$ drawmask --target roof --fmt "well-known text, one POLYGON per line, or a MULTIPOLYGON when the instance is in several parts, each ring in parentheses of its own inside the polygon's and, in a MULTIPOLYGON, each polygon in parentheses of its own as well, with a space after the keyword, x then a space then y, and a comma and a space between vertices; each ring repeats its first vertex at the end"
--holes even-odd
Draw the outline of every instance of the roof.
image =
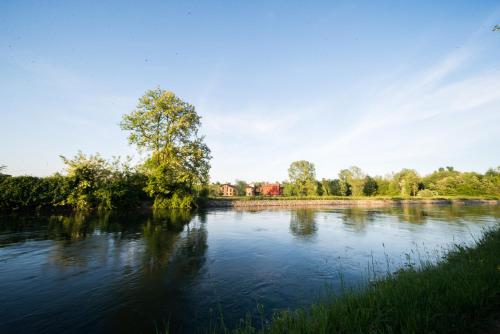
POLYGON ((262 184, 262 186, 280 186, 280 183, 264 183, 266 184, 262 184))

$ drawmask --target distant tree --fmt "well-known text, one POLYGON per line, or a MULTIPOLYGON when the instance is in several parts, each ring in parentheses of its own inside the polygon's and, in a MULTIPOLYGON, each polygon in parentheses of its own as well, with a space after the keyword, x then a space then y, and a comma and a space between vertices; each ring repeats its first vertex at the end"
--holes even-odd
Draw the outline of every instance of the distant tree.
POLYGON ((394 176, 393 174, 389 174, 383 177, 379 176, 374 177, 375 182, 376 180, 377 186, 377 195, 384 196, 396 196, 400 195, 400 191, 398 183, 394 180, 394 176))
POLYGON ((489 168, 485 173, 485 177, 496 177, 500 176, 500 166, 499 166, 495 168, 489 168))
POLYGON ((5 165, 0 165, 0 181, 4 178, 5 178, 9 175, 5 174, 4 173, 5 169, 6 171, 7 166, 5 165))
POLYGON ((304 160, 296 161, 291 164, 288 170, 289 178, 290 182, 293 186, 294 190, 291 192, 298 196, 311 196, 317 194, 317 187, 315 169, 314 164, 304 160))
POLYGON ((324 192, 324 191, 323 187, 322 182, 318 181, 316 181, 316 195, 320 196, 327 195, 324 192))
POLYGON ((482 193, 490 195, 499 196, 500 196, 500 166, 495 169, 491 168, 485 173, 484 178, 482 178, 482 190, 481 188, 482 193))
POLYGON ((322 195, 325 196, 342 196, 340 181, 337 179, 332 179, 334 180, 322 178, 320 185, 321 183, 322 195))
POLYGON ((363 187, 365 175, 360 167, 352 166, 348 169, 344 169, 339 172, 339 179, 341 183, 342 195, 347 196, 351 195, 354 196, 363 196, 363 187))
POLYGON ((148 180, 146 190, 155 200, 154 206, 158 208, 165 207, 188 207, 192 205, 197 189, 208 183, 210 164, 210 150, 204 142, 204 138, 198 135, 198 130, 201 124, 200 117, 196 112, 194 106, 182 100, 173 93, 159 88, 148 91, 140 98, 136 109, 129 114, 124 115, 121 124, 122 129, 129 131, 129 142, 136 145, 139 149, 151 153, 144 165, 148 180))
POLYGON ((363 189, 363 194, 366 196, 372 196, 377 194, 378 189, 378 185, 375 179, 369 176, 366 176, 364 180, 363 189))
POLYGON ((289 182, 284 182, 282 183, 283 191, 283 195, 286 197, 297 196, 295 185, 289 182))
POLYGON ((398 182, 401 196, 416 196, 419 190, 420 178, 418 174, 415 170, 411 169, 402 169, 400 172, 394 175, 394 179, 398 182))
POLYGON ((237 196, 245 196, 246 192, 247 183, 241 180, 236 180, 235 183, 236 190, 237 196))
POLYGON ((326 196, 330 196, 330 194, 329 183, 327 179, 323 178, 320 182, 321 188, 321 195, 326 196))
POLYGON ((213 183, 208 186, 208 195, 211 197, 217 197, 221 196, 221 192, 220 190, 221 184, 218 182, 214 183, 213 183))
POLYGON ((351 185, 349 182, 350 178, 350 174, 348 170, 344 169, 339 172, 338 177, 339 175, 339 182, 340 192, 341 196, 350 196, 351 194, 351 185))

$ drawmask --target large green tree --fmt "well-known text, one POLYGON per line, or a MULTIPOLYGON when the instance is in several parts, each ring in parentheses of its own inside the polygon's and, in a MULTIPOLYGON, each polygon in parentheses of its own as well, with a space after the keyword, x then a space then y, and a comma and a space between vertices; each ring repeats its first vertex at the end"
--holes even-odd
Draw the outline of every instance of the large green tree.
POLYGON ((289 178, 290 182, 293 187, 292 194, 296 196, 312 196, 317 194, 317 183, 316 178, 315 167, 313 163, 303 160, 299 160, 301 161, 296 161, 291 164, 288 170, 289 178))
POLYGON ((201 125, 200 117, 196 112, 194 106, 184 101, 171 92, 158 88, 148 91, 140 98, 136 109, 129 114, 124 115, 121 124, 122 129, 129 131, 129 142, 136 145, 140 151, 144 151, 150 154, 144 165, 148 179, 146 191, 155 198, 155 207, 190 207, 193 203, 198 190, 208 183, 210 164, 210 150, 204 142, 204 138, 197 133, 201 125))

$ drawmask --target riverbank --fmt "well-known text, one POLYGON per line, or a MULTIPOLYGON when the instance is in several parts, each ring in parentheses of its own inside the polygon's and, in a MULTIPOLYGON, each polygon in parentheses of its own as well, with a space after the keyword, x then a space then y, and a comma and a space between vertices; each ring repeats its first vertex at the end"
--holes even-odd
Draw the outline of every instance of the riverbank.
POLYGON ((379 197, 320 197, 304 198, 282 197, 262 197, 258 198, 254 197, 235 197, 231 198, 209 198, 202 206, 209 208, 239 208, 272 207, 307 207, 330 206, 358 206, 375 207, 410 204, 443 205, 455 204, 460 205, 498 205, 500 202, 497 198, 457 197, 421 198, 401 198, 379 197))
POLYGON ((420 270, 412 266, 393 274, 382 280, 371 283, 359 292, 352 290, 345 291, 341 296, 333 296, 306 309, 276 313, 270 323, 256 326, 248 321, 233 332, 242 333, 497 333, 500 313, 500 229, 488 232, 473 247, 455 246, 440 264, 433 266, 430 262, 422 263, 420 270))

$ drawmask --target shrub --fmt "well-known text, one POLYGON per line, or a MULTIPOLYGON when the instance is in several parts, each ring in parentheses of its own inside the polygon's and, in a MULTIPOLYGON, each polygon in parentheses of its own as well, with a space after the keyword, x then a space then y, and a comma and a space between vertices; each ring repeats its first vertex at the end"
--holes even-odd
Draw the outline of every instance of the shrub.
POLYGON ((436 191, 431 190, 427 189, 423 189, 423 190, 418 191, 417 196, 420 197, 433 197, 438 196, 438 192, 436 191))
POLYGON ((65 204, 65 200, 68 194, 68 184, 66 178, 58 174, 53 176, 44 178, 29 176, 5 177, 0 183, 0 210, 38 209, 48 207, 61 206, 65 204))

